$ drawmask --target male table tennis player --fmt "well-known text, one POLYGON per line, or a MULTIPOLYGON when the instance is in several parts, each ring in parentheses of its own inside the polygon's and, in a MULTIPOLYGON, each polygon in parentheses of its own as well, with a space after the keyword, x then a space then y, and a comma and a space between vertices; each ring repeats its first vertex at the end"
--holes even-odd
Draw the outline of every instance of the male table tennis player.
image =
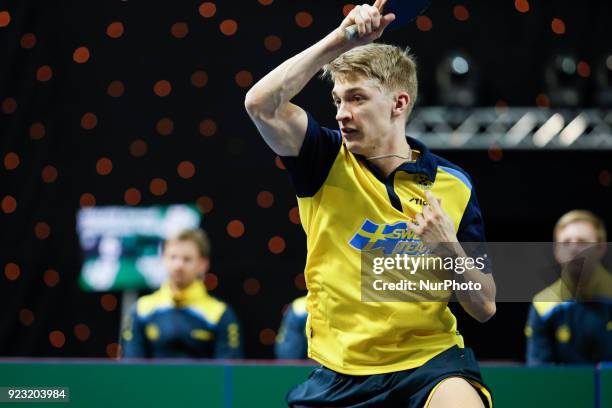
MULTIPOLYGON (((364 4, 353 9, 336 29, 312 46, 281 64, 252 87, 245 99, 246 109, 266 142, 283 159, 297 192, 301 221, 307 235, 308 254, 306 263, 308 356, 323 365, 313 371, 307 381, 288 392, 287 401, 290 407, 474 407, 491 406, 490 392, 483 384, 473 352, 464 346, 462 336, 456 331, 456 320, 445 302, 362 302, 360 298, 361 249, 370 248, 377 243, 402 245, 402 239, 386 233, 399 222, 404 222, 407 240, 420 240, 437 251, 441 242, 454 244, 445 247, 448 256, 466 256, 458 241, 484 241, 484 232, 480 210, 469 178, 463 170, 430 152, 423 144, 405 136, 405 126, 416 99, 417 83, 414 60, 397 47, 373 43, 395 17, 391 14, 381 15, 385 0, 378 0, 372 5, 364 4), (321 127, 312 116, 291 101, 320 69, 334 82, 332 94, 339 131, 321 127), (354 24, 358 25, 359 37, 351 41, 344 36, 344 29, 354 24)), ((478 321, 485 322, 495 313, 495 285, 490 274, 471 268, 458 278, 481 283, 483 288, 479 293, 455 293, 463 308, 478 321)))
POLYGON ((169 276, 167 281, 160 289, 149 295, 141 297, 133 306, 122 330, 121 339, 124 358, 243 358, 238 320, 230 306, 208 294, 202 278, 209 268, 210 244, 207 236, 203 230, 195 229, 181 231, 164 242, 162 259, 169 276))

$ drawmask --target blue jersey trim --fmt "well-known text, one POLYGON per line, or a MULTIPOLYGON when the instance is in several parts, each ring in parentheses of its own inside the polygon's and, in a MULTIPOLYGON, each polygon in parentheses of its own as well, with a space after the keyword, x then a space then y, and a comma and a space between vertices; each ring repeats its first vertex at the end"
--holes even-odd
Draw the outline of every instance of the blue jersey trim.
POLYGON ((140 314, 136 313, 136 315, 140 320, 144 320, 148 319, 157 314, 166 312, 172 309, 174 309, 174 307, 170 306, 166 306, 164 307, 159 307, 152 309, 149 313, 145 314, 140 314))
POLYGON ((471 190, 472 190, 472 185, 468 178, 460 171, 456 169, 444 166, 439 166, 439 168, 458 178, 460 180, 471 190))
MULTIPOLYGON (((204 322, 213 328, 217 328, 218 322, 214 323, 207 319, 205 315, 203 314, 197 309, 193 307, 189 306, 183 308, 181 309, 185 311, 191 316, 195 317, 204 322)), ((225 310, 221 315, 219 321, 220 321, 223 316, 224 313, 225 315, 225 310)))
POLYGON ((435 182, 437 171, 437 164, 438 158, 428 149, 426 145, 419 141, 408 136, 406 136, 407 143, 408 143, 412 150, 416 150, 420 153, 420 157, 415 162, 406 162, 400 165, 397 169, 413 174, 425 174, 431 182, 435 182))
POLYGON ((575 303, 572 301, 566 301, 558 304, 554 306, 539 317, 543 320, 548 320, 555 312, 561 309, 567 308, 573 303, 575 303))
MULTIPOLYGON (((547 311, 543 314, 539 316, 542 320, 547 320, 557 311, 568 308, 577 303, 576 300, 567 300, 560 302, 547 311)), ((611 305, 612 304, 611 300, 601 297, 595 296, 588 301, 590 302, 594 302, 611 305)))
POLYGON ((154 309, 153 311, 145 315, 137 315, 140 321, 145 321, 152 319, 154 316, 165 313, 172 310, 181 311, 181 310, 185 312, 189 315, 205 323, 215 329, 218 323, 214 323, 209 320, 198 310, 191 306, 187 305, 181 308, 171 307, 162 307, 154 309))
POLYGON ((403 211, 401 201, 394 189, 394 174, 390 177, 389 177, 385 183, 386 189, 391 203, 394 208, 401 212, 403 211))

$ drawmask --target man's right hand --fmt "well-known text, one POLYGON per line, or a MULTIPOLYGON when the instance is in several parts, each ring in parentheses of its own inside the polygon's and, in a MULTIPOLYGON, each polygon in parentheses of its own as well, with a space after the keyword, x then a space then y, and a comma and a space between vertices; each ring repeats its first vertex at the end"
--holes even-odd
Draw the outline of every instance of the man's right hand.
POLYGON ((381 12, 387 0, 376 0, 373 5, 366 4, 355 7, 335 30, 315 44, 281 64, 261 79, 250 89, 245 98, 245 106, 247 111, 263 138, 276 154, 283 156, 298 156, 306 134, 308 119, 306 112, 291 101, 323 66, 352 48, 370 43, 380 37, 385 29, 395 18, 394 14, 381 15, 381 12), (357 23, 359 36, 353 40, 346 39, 343 29, 357 23))
POLYGON ((358 37, 349 41, 354 41, 358 44, 367 44, 372 42, 379 38, 387 27, 395 18, 394 13, 383 14, 383 8, 388 0, 376 0, 373 5, 365 4, 359 5, 353 8, 342 22, 338 28, 339 32, 346 38, 345 33, 345 29, 353 25, 357 26, 358 37))

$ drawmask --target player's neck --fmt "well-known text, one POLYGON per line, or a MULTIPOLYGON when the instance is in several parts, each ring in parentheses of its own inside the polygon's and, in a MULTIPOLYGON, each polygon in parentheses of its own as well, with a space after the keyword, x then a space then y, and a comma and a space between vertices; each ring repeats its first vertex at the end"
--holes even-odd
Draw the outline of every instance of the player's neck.
POLYGON ((583 293, 592 289, 593 284, 592 280, 595 279, 595 272, 597 268, 597 265, 591 265, 587 266, 583 263, 580 264, 575 271, 570 267, 566 267, 566 269, 561 272, 561 278, 565 287, 576 297, 583 297, 586 295, 592 295, 589 293, 583 293))
POLYGON ((181 293, 190 286, 193 282, 186 284, 181 283, 170 280, 169 285, 170 289, 173 294, 177 294, 181 293))
POLYGON ((387 177, 402 164, 414 160, 411 149, 402 131, 402 135, 397 137, 389 138, 389 143, 374 150, 365 158, 373 165, 386 177, 387 177))

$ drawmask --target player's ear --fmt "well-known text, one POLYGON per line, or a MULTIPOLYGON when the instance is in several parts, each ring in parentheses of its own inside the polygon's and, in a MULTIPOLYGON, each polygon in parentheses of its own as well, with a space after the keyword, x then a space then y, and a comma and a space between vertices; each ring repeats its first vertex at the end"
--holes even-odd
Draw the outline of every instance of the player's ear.
POLYGON ((393 111, 394 116, 400 116, 404 114, 408 109, 410 105, 411 101, 410 95, 405 92, 398 92, 395 97, 393 111))

